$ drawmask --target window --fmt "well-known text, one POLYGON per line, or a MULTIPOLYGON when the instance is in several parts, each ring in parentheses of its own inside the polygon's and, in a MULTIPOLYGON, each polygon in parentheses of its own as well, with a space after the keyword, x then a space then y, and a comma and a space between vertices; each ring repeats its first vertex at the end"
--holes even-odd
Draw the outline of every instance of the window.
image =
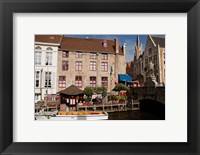
POLYGON ((96 59, 97 55, 96 53, 90 53, 90 58, 92 59, 96 59))
POLYGON ((82 58, 82 52, 76 52, 76 57, 78 58, 82 58))
POLYGON ((39 71, 36 71, 36 78, 39 78, 39 71))
POLYGON ((39 94, 35 94, 35 100, 39 100, 39 94))
POLYGON ((66 76, 59 76, 59 84, 58 82, 59 88, 65 88, 66 86, 66 76))
POLYGON ((62 57, 65 58, 69 57, 69 51, 63 51, 62 53, 62 57))
POLYGON ((76 61, 76 71, 81 71, 82 69, 82 61, 76 61))
POLYGON ((102 54, 101 57, 102 60, 108 60, 108 54, 102 54))
POLYGON ((152 57, 150 57, 149 60, 149 62, 152 62, 152 57))
POLYGON ((37 50, 41 50, 43 49, 39 46, 36 46, 35 49, 37 50))
POLYGON ((90 77, 90 87, 96 87, 96 77, 90 77))
POLYGON ((35 87, 37 87, 38 89, 39 85, 39 71, 36 71, 35 74, 35 81, 36 79, 35 83, 35 87))
POLYGON ((152 53, 152 48, 149 48, 149 55, 153 54, 152 53))
POLYGON ((75 86, 80 87, 82 87, 82 76, 76 76, 75 79, 75 86))
POLYGON ((141 63, 139 62, 138 66, 138 70, 141 71, 141 63))
POLYGON ((108 77, 102 77, 101 80, 102 82, 101 83, 103 87, 108 87, 108 77))
POLYGON ((142 71, 143 69, 143 62, 141 63, 142 65, 142 71))
POLYGON ((41 52, 35 52, 35 64, 37 65, 41 65, 41 52))
POLYGON ((108 63, 106 62, 102 62, 101 65, 101 71, 108 71, 108 63))
POLYGON ((39 85, 39 81, 40 80, 36 79, 36 86, 38 89, 39 85))
POLYGON ((156 65, 157 63, 157 55, 154 55, 153 58, 153 64, 156 65))
POLYGON ((102 60, 107 60, 108 58, 108 54, 102 54, 102 60))
POLYGON ((52 52, 46 52, 46 65, 52 65, 52 52))
POLYGON ((50 47, 49 47, 45 50, 49 50, 51 51, 54 50, 50 47))
POLYGON ((51 72, 45 72, 45 87, 51 87, 51 72))
POLYGON ((62 61, 62 69, 63 71, 67 71, 69 66, 68 63, 68 61, 62 61))
POLYGON ((145 65, 147 68, 148 64, 148 59, 145 59, 145 65))
POLYGON ((90 71, 96 71, 96 61, 90 61, 90 71))

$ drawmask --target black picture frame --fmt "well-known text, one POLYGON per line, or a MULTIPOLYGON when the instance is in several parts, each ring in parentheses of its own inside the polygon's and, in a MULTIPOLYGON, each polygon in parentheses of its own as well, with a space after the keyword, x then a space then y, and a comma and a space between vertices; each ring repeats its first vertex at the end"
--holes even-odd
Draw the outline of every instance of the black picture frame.
MULTIPOLYGON (((142 155, 151 154, 156 154, 169 155, 167 154, 195 155, 200 154, 200 109, 198 92, 199 94, 200 83, 198 79, 200 76, 200 54, 198 53, 200 48, 199 40, 200 34, 200 4, 199 0, 114 0, 85 0, 83 1, 77 0, 5 0, 0 0, 0 77, 0 150, 1 154, 76 154, 74 155, 83 154, 96 154, 100 155, 113 154, 123 155, 130 154, 142 155), (187 13, 188 28, 187 31, 188 40, 187 38, 188 47, 187 51, 188 57, 188 61, 187 68, 188 72, 187 77, 188 81, 187 85, 188 91, 188 143, 105 143, 29 143, 19 143, 13 142, 13 100, 13 59, 15 59, 13 56, 13 13, 50 13, 82 12, 95 13, 99 12, 126 13, 130 12, 141 13, 187 13)), ((177 109, 177 114, 180 109, 177 109)))

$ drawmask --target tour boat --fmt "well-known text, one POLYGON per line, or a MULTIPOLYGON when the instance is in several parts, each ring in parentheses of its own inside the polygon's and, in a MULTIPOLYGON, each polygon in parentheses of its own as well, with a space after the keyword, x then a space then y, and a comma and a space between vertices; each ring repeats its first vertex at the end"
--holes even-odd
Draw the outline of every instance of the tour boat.
POLYGON ((72 111, 70 112, 61 111, 57 112, 44 112, 40 113, 42 112, 35 113, 35 119, 37 120, 41 120, 58 121, 75 120, 107 120, 108 118, 108 114, 107 112, 99 111, 83 111, 85 112, 80 111, 76 111, 72 112, 72 111))

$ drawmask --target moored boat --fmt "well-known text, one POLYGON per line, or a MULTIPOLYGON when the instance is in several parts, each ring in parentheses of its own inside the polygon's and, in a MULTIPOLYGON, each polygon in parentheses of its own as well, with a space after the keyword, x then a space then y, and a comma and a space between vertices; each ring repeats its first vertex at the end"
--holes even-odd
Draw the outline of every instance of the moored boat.
POLYGON ((58 121, 75 120, 104 120, 108 119, 108 113, 103 111, 83 111, 85 112, 80 111, 68 112, 62 111, 60 111, 55 113, 56 112, 47 113, 49 112, 43 113, 35 113, 35 119, 37 120, 41 120, 58 121))

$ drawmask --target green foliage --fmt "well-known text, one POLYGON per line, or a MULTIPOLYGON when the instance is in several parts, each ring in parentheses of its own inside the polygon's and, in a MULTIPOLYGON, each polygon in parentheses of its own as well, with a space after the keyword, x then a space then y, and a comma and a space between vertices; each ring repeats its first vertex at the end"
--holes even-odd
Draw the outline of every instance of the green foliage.
POLYGON ((130 88, 121 83, 120 83, 116 85, 114 89, 116 91, 122 91, 120 90, 129 91, 130 89, 130 88))
POLYGON ((88 98, 92 96, 94 92, 94 88, 90 87, 85 87, 84 92, 85 94, 88 98))
POLYGON ((96 87, 94 92, 98 94, 102 94, 102 95, 104 98, 107 94, 107 88, 103 87, 96 87))
POLYGON ((102 94, 102 95, 104 98, 107 94, 107 88, 103 87, 95 87, 97 88, 89 87, 85 87, 84 92, 87 97, 91 97, 94 93, 98 94, 102 94))
POLYGON ((120 96, 116 96, 116 99, 119 101, 125 101, 127 98, 127 96, 123 96, 119 95, 120 96))

